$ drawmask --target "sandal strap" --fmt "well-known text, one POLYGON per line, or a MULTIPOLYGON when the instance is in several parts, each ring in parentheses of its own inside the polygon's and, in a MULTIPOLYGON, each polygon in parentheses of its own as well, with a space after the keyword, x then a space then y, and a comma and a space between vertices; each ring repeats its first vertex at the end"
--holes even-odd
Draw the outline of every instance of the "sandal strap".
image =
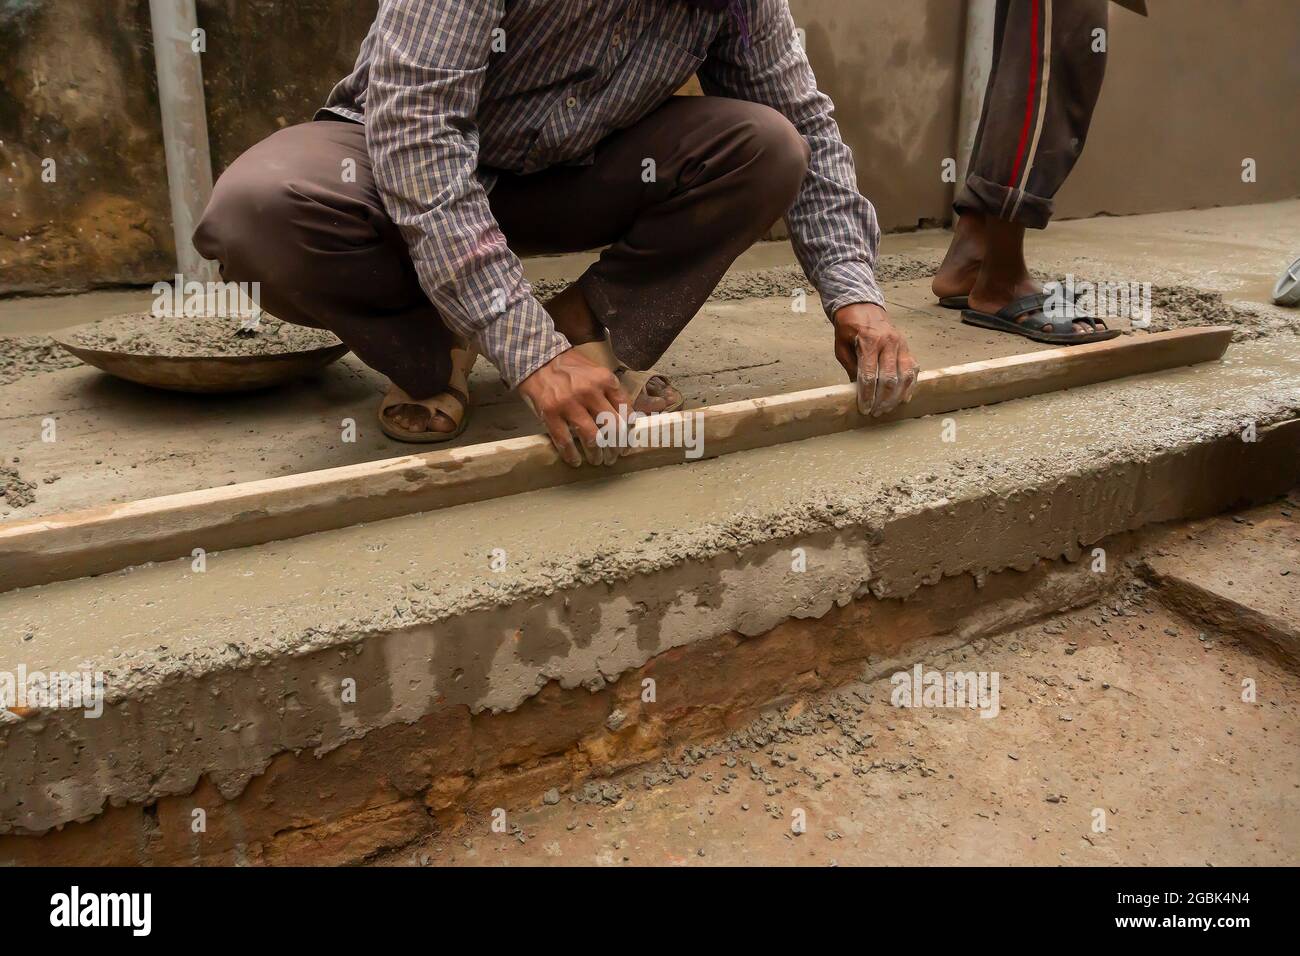
POLYGON ((608 338, 573 347, 575 351, 594 363, 608 369, 614 373, 633 405, 645 390, 649 382, 656 378, 664 378, 662 373, 653 369, 643 371, 632 369, 616 357, 608 338))
POLYGON ((618 360, 613 351, 608 337, 603 339, 586 343, 572 347, 574 351, 595 364, 599 365, 616 373, 625 366, 618 360))
POLYGON ((1047 293, 1032 293, 1009 303, 997 312, 998 317, 1015 322, 1024 316, 1029 315, 1037 311, 1042 311, 1050 297, 1047 293))
POLYGON ((442 413, 458 426, 463 419, 469 407, 468 395, 462 391, 451 386, 445 391, 428 399, 416 400, 394 383, 386 395, 381 408, 381 415, 385 415, 394 407, 405 404, 418 405, 438 413, 442 413))
POLYGON ((997 317, 1006 320, 1024 328, 1060 335, 1068 335, 1076 332, 1074 322, 1085 322, 1095 331, 1095 321, 1087 316, 1062 317, 1052 318, 1047 315, 1045 307, 1051 296, 1047 293, 1033 293, 1011 302, 996 313, 997 317))
POLYGON ((469 387, 469 375, 479 355, 478 351, 471 345, 457 345, 450 350, 451 362, 451 372, 448 383, 443 392, 424 400, 415 400, 396 384, 391 384, 381 409, 381 414, 385 414, 395 406, 403 404, 419 405, 446 416, 457 425, 462 421, 470 406, 469 387))

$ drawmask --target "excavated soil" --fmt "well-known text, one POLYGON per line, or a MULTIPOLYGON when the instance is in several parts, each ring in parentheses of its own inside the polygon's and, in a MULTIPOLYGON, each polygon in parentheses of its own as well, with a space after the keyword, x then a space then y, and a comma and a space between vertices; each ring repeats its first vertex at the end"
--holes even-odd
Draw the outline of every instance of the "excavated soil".
MULTIPOLYGON (((375 859, 379 865, 1088 865, 1293 865, 1299 852, 1294 775, 1298 676, 1259 655, 1241 639, 1170 611, 1147 585, 1135 580, 1100 603, 921 660, 922 671, 997 673, 1000 705, 988 720, 972 707, 898 707, 895 674, 874 675, 830 693, 800 697, 725 734, 677 748, 655 764, 534 794, 531 805, 508 805, 503 828, 484 815, 469 813, 462 824, 375 859), (1245 681, 1268 689, 1257 699, 1242 696, 1245 681)), ((622 713, 616 710, 607 723, 611 736, 622 732, 622 713)), ((1275 516, 1277 504, 1256 513, 1275 516)))
POLYGON ((99 321, 68 333, 67 341, 89 349, 141 356, 174 357, 227 357, 273 355, 301 352, 338 345, 338 339, 330 332, 291 324, 264 315, 256 327, 244 329, 239 318, 171 317, 155 317, 147 313, 129 313, 99 321))

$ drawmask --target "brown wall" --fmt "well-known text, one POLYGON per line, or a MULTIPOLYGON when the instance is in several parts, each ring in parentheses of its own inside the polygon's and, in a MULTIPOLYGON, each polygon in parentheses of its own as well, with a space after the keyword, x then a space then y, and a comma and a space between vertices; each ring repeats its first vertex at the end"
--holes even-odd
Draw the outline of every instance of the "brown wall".
POLYGON ((218 174, 245 150, 277 128, 309 120, 337 81, 352 70, 360 43, 375 16, 378 0, 197 0, 199 21, 208 34, 208 51, 203 63, 214 171, 218 174))
POLYGON ((72 289, 111 283, 150 282, 173 267, 173 256, 147 3, 127 0, 0 0, 0 294, 10 291, 72 289), (48 157, 56 162, 56 182, 42 183, 42 162, 48 157))
MULTIPOLYGON (((0 0, 0 292, 65 290, 154 280, 172 269, 171 233, 146 0, 0 0), (40 183, 40 161, 50 155, 59 161, 59 182, 40 183)), ((1085 157, 1059 198, 1060 215, 1119 214, 1271 200, 1300 195, 1300 124, 1293 121, 1292 99, 1300 84, 1300 4, 1293 0, 1150 0, 1154 14, 1149 21, 1117 9, 1112 18, 1110 71, 1085 157), (1240 180, 1241 159, 1256 158, 1260 181, 1248 186, 1240 180)), ((861 188, 877 204, 884 229, 906 229, 946 220, 951 187, 941 181, 940 162, 953 155, 964 24, 964 0, 790 0, 820 83, 836 102, 843 133, 857 156, 861 188)), ((204 65, 214 169, 219 172, 246 147, 276 128, 308 118, 335 81, 349 69, 378 0, 199 0, 200 23, 209 33, 204 65)))
POLYGON ((1300 126, 1294 109, 1300 86, 1300 3, 1295 0, 1148 0, 1153 15, 1147 20, 1116 7, 1112 14, 1107 78, 1085 154, 1058 198, 1058 215, 1076 217, 1252 203, 1300 196, 1300 126), (1257 160, 1258 182, 1242 183, 1242 160, 1248 156, 1257 160))
POLYGON ((835 101, 841 130, 856 156, 860 188, 876 205, 883 230, 905 229, 948 220, 952 186, 941 181, 941 159, 952 156, 964 31, 963 4, 948 0, 790 0, 796 23, 807 32, 807 50, 820 86, 835 101))

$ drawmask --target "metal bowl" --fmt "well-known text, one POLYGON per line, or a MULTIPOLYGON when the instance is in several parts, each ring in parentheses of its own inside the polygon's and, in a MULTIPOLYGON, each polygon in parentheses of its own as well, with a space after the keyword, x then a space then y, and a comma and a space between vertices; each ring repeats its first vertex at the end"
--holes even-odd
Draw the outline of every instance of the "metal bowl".
POLYGON ((343 343, 304 350, 265 355, 217 356, 150 356, 87 348, 72 341, 77 331, 88 325, 62 331, 51 336, 58 345, 85 363, 114 376, 134 383, 167 390, 195 393, 221 393, 250 391, 272 387, 297 379, 325 367, 341 358, 350 350, 343 343))

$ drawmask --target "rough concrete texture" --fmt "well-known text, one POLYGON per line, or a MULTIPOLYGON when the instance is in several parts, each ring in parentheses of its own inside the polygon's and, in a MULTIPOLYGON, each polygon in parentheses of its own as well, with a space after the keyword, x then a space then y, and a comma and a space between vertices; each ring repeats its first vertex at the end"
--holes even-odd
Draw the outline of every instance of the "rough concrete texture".
MULTIPOLYGON (((1300 858, 1300 677, 1254 652, 1247 633, 1168 612, 1165 591, 1130 579, 1094 604, 953 649, 917 651, 902 667, 870 667, 868 678, 823 695, 790 694, 780 707, 681 747, 645 767, 547 792, 539 787, 518 802, 503 804, 504 827, 490 813, 469 813, 455 826, 376 860, 379 865, 1038 865, 1294 865, 1300 858), (892 675, 915 664, 925 671, 998 673, 1000 710, 987 720, 975 709, 894 707, 892 675), (1243 700, 1243 681, 1255 684, 1256 699, 1243 700)), ((1200 560, 1222 544, 1232 547, 1241 526, 1220 518, 1191 530, 1175 526, 1160 548, 1168 558, 1200 560)), ((1300 526, 1284 503, 1236 518, 1296 535, 1300 526)), ((1241 581, 1235 599, 1250 607, 1268 596, 1241 581)), ((1276 567, 1283 556, 1262 540, 1251 555, 1276 567)))
POLYGON ((209 557, 201 575, 188 560, 7 594, 0 598, 0 630, 9 635, 0 669, 95 670, 106 674, 108 711, 96 721, 63 710, 7 727, 0 820, 28 833, 100 813, 106 803, 139 802, 188 792, 204 777, 231 800, 283 753, 309 750, 321 755, 372 732, 416 721, 445 704, 472 712, 515 710, 553 681, 563 689, 614 681, 671 649, 727 634, 762 635, 789 618, 818 618, 859 596, 900 599, 946 578, 969 575, 975 583, 1004 568, 1030 569, 1040 560, 1071 556, 1108 535, 1155 522, 1214 512, 1240 499, 1279 493, 1300 471, 1296 425, 1268 425, 1300 412, 1299 368, 1286 373, 1284 396, 1250 358, 956 414, 957 442, 943 443, 941 422, 923 419, 699 463, 488 502, 209 557), (347 677, 360 688, 355 707, 339 699, 347 677), (811 573, 795 573, 794 548, 801 548, 811 573), (1244 443, 1239 434, 1253 420, 1260 441, 1244 443), (491 570, 494 548, 505 552, 506 570, 491 570))
POLYGON ((340 341, 331 332, 291 324, 263 314, 256 326, 246 325, 239 317, 206 318, 202 317, 156 317, 148 313, 129 313, 91 323, 69 332, 65 338, 70 344, 90 349, 132 356, 211 357, 278 355, 336 346, 340 341))
POLYGON ((1260 650, 1295 668, 1300 667, 1300 515, 1300 502, 1287 501, 1282 507, 1226 520, 1205 520, 1156 538, 1154 552, 1145 559, 1142 569, 1146 577, 1158 584, 1166 601, 1183 613, 1213 624, 1217 629, 1255 643, 1260 650))
MULTIPOLYGON (((611 478, 206 557, 204 571, 185 560, 0 596, 0 669, 103 670, 109 707, 97 721, 64 710, 9 719, 0 731, 0 825, 18 834, 86 820, 47 838, 6 840, 0 859, 79 859, 96 847, 105 859, 348 859, 411 839, 462 808, 642 760, 674 735, 697 736, 727 714, 742 686, 755 707, 800 687, 832 686, 863 664, 928 640, 958 644, 1094 596, 1100 584, 1076 559, 1095 543, 1152 523, 1215 513, 1233 504, 1282 493, 1300 472, 1300 358, 1292 336, 1274 335, 1233 346, 1224 362, 954 414, 951 443, 942 420, 918 419, 694 464, 611 478), (618 711, 633 713, 644 677, 654 673, 687 688, 666 711, 636 721, 613 743, 599 729, 618 711), (202 840, 184 822, 196 804, 221 822, 202 840), (346 678, 357 681, 356 703, 341 699, 346 678)), ((1183 284, 1208 259, 1219 264, 1215 290, 1236 297, 1281 245, 1265 209, 1254 247, 1203 236, 1205 222, 1232 222, 1240 211, 1222 210, 1160 223, 1069 224, 1088 275, 1118 275, 1137 245, 1163 232, 1174 252, 1146 268, 1163 283, 1183 284)), ((827 342, 789 334, 787 302, 746 342, 725 323, 750 318, 753 300, 713 303, 696 328, 718 344, 701 362, 713 380, 694 396, 764 394, 828 373, 827 342), (753 350, 774 352, 771 366, 751 368, 753 350)), ((910 333, 928 328, 933 355, 1021 344, 999 338, 974 346, 951 314, 937 315, 919 279, 890 287, 890 303, 910 333)), ((336 420, 335 391, 307 392, 322 423, 336 420)), ((559 278, 576 260, 541 261, 534 278, 559 278)), ((255 405, 219 405, 216 414, 236 426, 255 405)), ((16 468, 45 474, 30 439, 16 468)), ((905 254, 919 257, 942 236, 911 237, 905 254)), ((104 394, 84 387, 68 395, 91 410, 104 394)), ((689 353, 680 351, 668 370, 688 382, 689 353)), ((101 426, 121 443, 132 440, 110 416, 101 426)))

